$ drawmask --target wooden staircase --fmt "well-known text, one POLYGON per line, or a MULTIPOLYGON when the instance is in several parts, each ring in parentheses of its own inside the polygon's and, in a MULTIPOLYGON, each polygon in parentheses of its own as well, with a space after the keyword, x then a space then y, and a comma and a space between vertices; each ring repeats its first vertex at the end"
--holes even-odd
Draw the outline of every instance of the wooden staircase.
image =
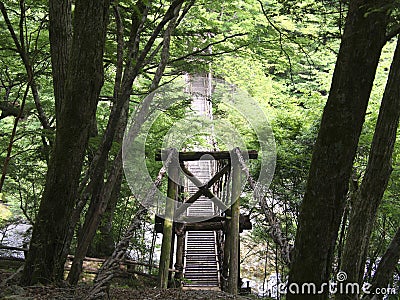
MULTIPOLYGON (((194 288, 208 288, 219 287, 219 270, 218 255, 216 245, 216 235, 215 231, 187 231, 185 239, 184 275, 184 286, 194 288)), ((187 209, 187 216, 200 217, 212 217, 215 213, 213 202, 206 197, 202 196, 187 209)), ((200 161, 188 162, 188 169, 199 179, 204 183, 210 179, 212 171, 212 161, 200 161)), ((198 189, 193 183, 188 181, 186 188, 187 192, 191 195, 195 193, 198 189)))
POLYGON ((185 282, 183 286, 192 287, 219 287, 219 281, 218 262, 216 250, 216 241, 215 232, 211 231, 188 231, 186 234, 186 243, 184 273, 185 282))

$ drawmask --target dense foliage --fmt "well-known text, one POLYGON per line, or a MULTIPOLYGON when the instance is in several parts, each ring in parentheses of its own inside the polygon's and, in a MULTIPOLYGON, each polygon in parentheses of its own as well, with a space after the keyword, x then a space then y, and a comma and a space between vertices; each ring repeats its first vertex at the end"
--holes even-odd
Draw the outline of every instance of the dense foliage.
MULTIPOLYGON (((185 1, 170 38, 169 55, 162 78, 156 83, 157 71, 161 62, 166 29, 159 31, 135 78, 129 98, 129 113, 136 111, 149 91, 184 74, 204 74, 211 72, 213 77, 221 78, 245 91, 257 101, 269 118, 277 146, 277 158, 275 174, 268 193, 271 208, 279 218, 287 239, 294 244, 301 205, 305 191, 313 148, 318 133, 321 116, 327 99, 348 8, 347 1, 296 1, 276 0, 267 2, 254 0, 216 1, 185 1)), ((53 149, 57 127, 50 53, 48 5, 46 1, 1 1, 0 46, 0 150, 2 177, 0 184, 0 226, 6 226, 15 219, 24 218, 34 225, 46 180, 46 175, 53 149)), ((131 46, 135 24, 143 6, 148 8, 140 42, 135 46, 142 50, 168 10, 170 1, 138 1, 137 5, 129 1, 116 1, 110 14, 104 53, 104 80, 93 126, 86 150, 80 182, 84 181, 93 159, 103 144, 111 114, 116 103, 116 81, 123 65, 125 73, 134 62, 131 46)), ((368 249, 365 281, 371 280, 376 266, 400 225, 400 151, 397 143, 394 150, 390 180, 379 209, 368 249)), ((352 193, 361 182, 366 168, 381 101, 396 44, 393 35, 383 49, 357 150, 346 210, 350 209, 352 193)), ((267 230, 268 226, 262 207, 244 207, 253 219, 254 230, 243 239, 249 252, 242 253, 245 264, 257 263, 245 275, 258 280, 271 273, 281 273, 285 277, 288 270, 267 230), (265 256, 275 259, 267 259, 265 275, 263 269, 265 256)), ((89 252, 92 256, 101 253, 103 234, 109 220, 111 226, 108 230, 112 245, 118 242, 139 207, 137 200, 133 198, 126 182, 123 179, 114 197, 114 207, 107 211, 112 217, 103 218, 89 252)), ((146 146, 147 165, 152 178, 157 176, 161 163, 152 160, 165 134, 174 123, 185 115, 187 103, 164 112, 154 124, 146 146)), ((153 216, 149 216, 138 231, 131 246, 134 259, 148 261, 151 257, 154 246, 146 233, 152 230, 153 216)), ((105 169, 101 176, 104 183, 111 172, 121 147, 121 135, 116 134, 106 157, 105 169)), ((80 213, 71 245, 71 253, 75 248, 89 208, 89 201, 80 213)), ((335 272, 338 270, 348 219, 343 219, 342 234, 335 251, 335 272)), ((258 144, 254 133, 243 127, 241 132, 249 148, 257 149, 258 144)), ((388 32, 398 32, 397 7, 392 14, 388 32)), ((214 103, 214 115, 229 114, 214 103)), ((255 176, 259 170, 256 162, 250 170, 255 176)), ((244 199, 252 197, 249 189, 245 191, 244 199)))

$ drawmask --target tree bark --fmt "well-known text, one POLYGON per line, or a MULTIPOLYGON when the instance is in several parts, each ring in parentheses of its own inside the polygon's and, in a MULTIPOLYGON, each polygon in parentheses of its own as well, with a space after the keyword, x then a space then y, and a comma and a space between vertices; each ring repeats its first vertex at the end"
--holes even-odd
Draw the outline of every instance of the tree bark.
MULTIPOLYGON (((57 105, 59 112, 57 116, 57 128, 54 152, 49 165, 45 188, 34 227, 28 255, 21 283, 27 285, 38 282, 46 283, 59 281, 63 279, 64 265, 66 258, 65 246, 71 213, 75 202, 80 175, 89 135, 91 121, 95 115, 99 95, 103 82, 103 55, 108 14, 109 1, 82 0, 76 2, 75 6, 73 27, 74 31, 66 75, 64 95, 61 88, 57 105)), ((58 8, 50 11, 51 14, 61 13, 58 8)), ((52 44, 62 43, 66 41, 55 39, 52 44)), ((57 63, 52 68, 60 67, 57 63)), ((61 26, 69 26, 65 24, 61 26)))
POLYGON ((60 111, 64 101, 64 97, 66 96, 65 89, 65 85, 67 78, 68 61, 70 57, 70 50, 72 39, 72 25, 71 4, 71 0, 49 0, 49 28, 50 50, 52 66, 52 73, 54 93, 56 108, 56 119, 61 112, 60 111))
POLYGON ((115 241, 113 233, 113 228, 114 214, 118 201, 120 198, 120 191, 122 183, 123 175, 122 166, 118 168, 121 169, 120 170, 109 201, 102 217, 98 228, 98 232, 99 232, 93 241, 88 252, 88 256, 99 257, 107 257, 112 255, 115 245, 115 241))
MULTIPOLYGON (((102 141, 91 162, 85 176, 81 182, 78 190, 79 193, 74 210, 71 216, 68 236, 66 243, 65 250, 68 251, 73 238, 76 225, 80 219, 82 211, 89 199, 91 199, 90 206, 87 214, 85 218, 89 220, 92 216, 94 208, 99 205, 99 198, 104 184, 104 180, 108 155, 112 145, 117 127, 125 127, 124 122, 126 122, 131 86, 134 80, 126 75, 122 80, 123 66, 123 32, 122 23, 118 7, 114 7, 117 26, 117 62, 113 96, 114 102, 102 141), (122 86, 126 87, 123 90, 122 86)), ((142 1, 138 0, 139 10, 132 13, 132 23, 131 35, 137 35, 141 25, 137 23, 137 19, 145 20, 147 15, 145 6, 140 4, 142 1), (145 15, 140 18, 137 14, 145 15)), ((114 161, 113 170, 121 168, 120 173, 123 166, 116 166, 117 159, 114 161)), ((128 59, 126 68, 131 65, 128 59)))
MULTIPOLYGON (((394 148, 400 113, 400 86, 397 79, 400 78, 400 41, 399 39, 397 45, 381 105, 373 139, 370 151, 368 163, 362 183, 353 203, 347 237, 344 252, 342 268, 347 274, 348 281, 361 283, 363 279, 366 257, 371 234, 376 217, 377 211, 387 186, 392 169, 392 156, 394 148)), ((337 299, 345 299, 343 295, 337 299)))
POLYGON ((313 153, 306 190, 300 212, 292 263, 289 276, 288 300, 299 299, 327 299, 328 289, 325 287, 323 294, 301 294, 301 288, 299 292, 290 289, 290 284, 314 283, 319 288, 322 283, 328 282, 330 276, 333 253, 343 212, 353 162, 366 111, 367 106, 381 51, 386 39, 385 35, 388 19, 385 7, 390 1, 354 0, 350 4, 344 32, 332 81, 330 93, 323 113, 319 132, 313 153))

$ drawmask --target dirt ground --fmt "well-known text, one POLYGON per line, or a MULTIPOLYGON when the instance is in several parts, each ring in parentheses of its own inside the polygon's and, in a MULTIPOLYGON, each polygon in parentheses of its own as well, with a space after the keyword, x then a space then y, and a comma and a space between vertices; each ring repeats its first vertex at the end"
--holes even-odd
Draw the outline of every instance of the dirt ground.
MULTIPOLYGON (((252 299, 243 296, 235 297, 222 292, 202 290, 187 290, 169 289, 164 291, 157 289, 145 289, 137 290, 129 288, 114 288, 116 287, 110 289, 110 299, 139 300, 161 299, 170 300, 188 299, 193 300, 204 300, 208 299, 212 300, 233 299, 252 299)), ((4 295, 0 299, 28 300, 29 299, 42 300, 58 299, 56 300, 67 299, 83 299, 88 290, 88 286, 79 286, 76 290, 69 288, 61 288, 49 286, 36 286, 23 288, 18 286, 11 286, 6 289, 4 295)))
MULTIPOLYGON (((249 297, 241 296, 235 297, 220 291, 202 290, 190 290, 174 289, 162 290, 152 287, 152 283, 144 278, 136 278, 133 282, 128 283, 120 281, 113 285, 110 290, 109 299, 138 300, 148 300, 152 299, 169 300, 212 300, 235 299, 239 300, 254 299, 249 297)), ((0 270, 0 299, 27 300, 51 300, 84 299, 90 288, 90 284, 83 283, 79 284, 77 288, 73 288, 68 286, 63 287, 53 286, 42 286, 40 285, 25 287, 18 286, 16 281, 11 281, 6 285, 1 286, 1 283, 12 275, 14 270, 3 270, 0 270)))

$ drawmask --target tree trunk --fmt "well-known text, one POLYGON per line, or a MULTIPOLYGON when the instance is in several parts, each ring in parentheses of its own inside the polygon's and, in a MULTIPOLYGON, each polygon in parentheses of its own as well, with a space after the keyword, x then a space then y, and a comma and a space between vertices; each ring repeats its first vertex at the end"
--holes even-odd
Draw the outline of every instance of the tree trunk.
MULTIPOLYGON (((344 252, 342 268, 347 274, 348 281, 361 283, 363 279, 366 258, 370 237, 376 217, 377 211, 387 185, 392 169, 392 155, 393 153, 400 113, 400 86, 397 79, 400 78, 400 39, 397 45, 381 105, 372 143, 367 166, 363 180, 358 193, 353 203, 348 231, 344 252)), ((346 299, 343 297, 338 297, 338 299, 346 299)))
MULTIPOLYGON (((62 90, 56 93, 60 96, 56 105, 59 111, 57 118, 57 128, 54 152, 49 165, 45 188, 34 227, 28 255, 21 283, 28 285, 38 282, 46 283, 63 280, 64 264, 66 259, 65 244, 67 237, 70 215, 73 209, 77 194, 77 190, 90 129, 91 121, 95 115, 98 98, 103 82, 103 55, 108 14, 109 1, 82 0, 76 2, 75 6, 73 27, 74 32, 66 76, 64 96, 62 90)), ((53 44, 64 43, 65 40, 52 40, 53 44)), ((64 14, 57 8, 49 12, 64 14)), ((53 68, 59 68, 53 59, 53 68)))
POLYGON ((385 34, 388 20, 387 12, 384 8, 388 1, 380 1, 378 5, 373 0, 355 0, 350 2, 349 11, 334 73, 329 97, 324 110, 317 139, 312 158, 306 190, 300 212, 292 263, 289 276, 288 300, 299 299, 327 299, 328 288, 325 288, 323 293, 318 295, 301 293, 301 284, 306 282, 313 283, 319 288, 321 284, 328 281, 330 276, 333 253, 343 212, 352 166, 356 151, 375 74, 381 51, 386 39, 385 34), (295 283, 300 286, 299 292, 289 287, 295 287, 295 283))
MULTIPOLYGON (((118 115, 114 109, 109 122, 106 133, 107 137, 104 141, 98 162, 94 172, 92 181, 96 182, 89 207, 86 215, 81 237, 80 237, 70 272, 68 276, 68 280, 72 285, 78 282, 82 267, 83 260, 94 237, 99 224, 111 197, 113 189, 117 183, 118 175, 121 171, 122 165, 122 156, 118 155, 115 161, 107 182, 103 185, 103 180, 107 155, 111 147, 115 134, 118 131, 119 117, 123 117, 122 126, 126 126, 127 105, 129 101, 131 86, 122 89, 122 94, 128 95, 119 100, 119 103, 122 99, 122 108, 118 115), (125 110, 125 117, 123 113, 125 110)), ((169 13, 164 17, 167 21, 171 19, 164 33, 164 38, 161 59, 152 83, 151 90, 156 89, 161 79, 167 64, 169 56, 170 42, 171 35, 175 27, 175 23, 180 11, 181 5, 180 3, 175 6, 170 5, 169 13)), ((131 134, 130 138, 135 138, 138 133, 148 114, 151 100, 147 97, 138 111, 139 118, 136 119, 135 125, 137 129, 137 133, 131 134)), ((144 58, 138 65, 143 64, 144 58)))
MULTIPOLYGON (((114 239, 112 233, 112 227, 114 212, 119 198, 123 176, 122 167, 121 165, 117 179, 112 191, 111 198, 107 205, 106 209, 99 226, 99 234, 97 239, 95 239, 91 246, 91 251, 94 256, 108 256, 112 255, 114 248, 114 239)), ((123 73, 124 59, 124 27, 118 5, 114 6, 114 14, 116 22, 117 33, 116 37, 117 47, 117 51, 116 72, 114 84, 114 91, 113 95, 114 99, 119 99, 118 95, 121 93, 121 85, 123 73)), ((125 101, 121 114, 121 120, 115 137, 115 141, 120 144, 122 143, 124 133, 128 119, 129 101, 125 101)), ((139 12, 137 18, 139 23, 144 21, 143 15, 146 15, 146 8, 143 4, 138 10, 139 12)), ((138 30, 131 29, 137 36, 138 30)), ((122 163, 122 161, 118 161, 117 163, 122 163)), ((139 26, 134 27, 138 28, 139 26)))
POLYGON ((70 51, 72 36, 71 0, 49 0, 49 19, 50 23, 49 28, 50 50, 52 66, 52 73, 54 93, 56 108, 56 119, 61 112, 61 108, 64 102, 64 99, 66 95, 65 90, 65 83, 67 79, 67 75, 68 61, 70 57, 70 51))
POLYGON ((393 274, 400 258, 400 229, 399 227, 395 235, 385 253, 381 259, 372 281, 372 287, 368 290, 372 293, 364 297, 363 296, 363 300, 376 299, 383 299, 384 294, 375 294, 376 288, 385 288, 389 285, 391 277, 393 274))
POLYGON ((101 219, 98 229, 98 233, 91 245, 88 256, 95 257, 107 257, 113 254, 115 244, 115 240, 113 234, 113 226, 114 214, 118 201, 120 197, 120 192, 123 176, 122 166, 121 165, 117 179, 112 191, 111 196, 106 209, 101 219))

